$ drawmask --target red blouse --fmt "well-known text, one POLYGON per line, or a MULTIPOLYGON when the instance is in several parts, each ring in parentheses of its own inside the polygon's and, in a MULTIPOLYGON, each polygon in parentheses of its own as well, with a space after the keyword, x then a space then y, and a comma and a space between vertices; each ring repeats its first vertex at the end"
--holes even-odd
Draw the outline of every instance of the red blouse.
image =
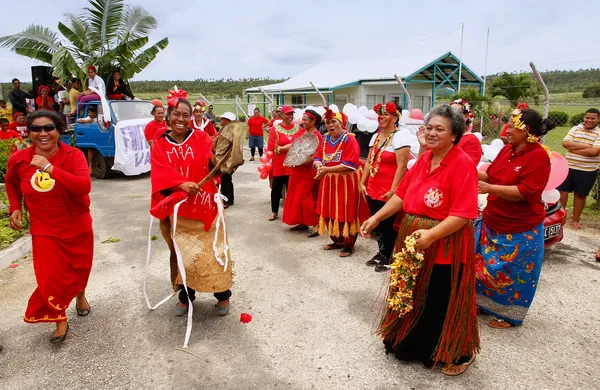
POLYGON ((398 167, 396 157, 396 151, 404 147, 410 147, 410 138, 407 130, 399 130, 392 134, 391 140, 382 152, 379 146, 374 145, 379 133, 373 135, 369 146, 376 149, 371 149, 367 158, 370 160, 372 153, 375 153, 374 164, 378 167, 377 174, 372 178, 369 174, 367 185, 367 194, 373 199, 385 201, 384 195, 391 190, 394 178, 398 167), (381 161, 378 163, 377 161, 379 153, 381 153, 381 161))
POLYGON ((32 235, 44 235, 63 238, 71 238, 92 230, 92 220, 90 212, 90 200, 91 182, 88 165, 84 155, 80 150, 59 142, 59 151, 48 160, 54 167, 51 176, 29 165, 35 153, 35 146, 15 152, 9 160, 7 172, 5 179, 6 189, 10 204, 9 213, 21 209, 21 201, 24 196, 26 207, 30 215, 30 231, 32 235))
MULTIPOLYGON (((291 144, 293 135, 299 130, 299 126, 294 124, 287 126, 280 124, 271 128, 269 132, 267 151, 274 151, 276 146, 284 146, 291 144), (281 131, 286 130, 290 135, 287 134, 281 131)), ((290 168, 283 166, 283 164, 287 153, 283 152, 278 155, 273 155, 273 168, 272 173, 274 177, 283 176, 290 176, 290 168)))
MULTIPOLYGON (((403 211, 410 214, 422 216, 441 221, 450 216, 473 219, 478 217, 478 181, 477 170, 466 153, 457 147, 453 147, 444 158, 439 167, 430 172, 431 161, 433 156, 432 151, 427 151, 419 157, 416 163, 407 173, 394 193, 404 201, 403 211)), ((451 264, 452 259, 444 257, 445 245, 440 245, 436 258, 436 264, 451 264)))
POLYGON ((147 141, 151 141, 160 136, 166 131, 166 121, 158 122, 154 120, 151 120, 146 126, 144 130, 145 137, 147 141))
POLYGON ((516 185, 519 191, 525 200, 521 201, 508 201, 491 194, 487 197, 487 205, 483 212, 484 223, 497 233, 518 233, 530 230, 537 226, 544 221, 546 213, 541 197, 550 175, 550 159, 545 149, 538 143, 526 144, 523 150, 515 153, 512 145, 505 146, 488 168, 489 183, 494 184, 510 186, 516 185))
POLYGON ((483 153, 480 141, 473 133, 465 133, 461 138, 457 146, 461 148, 471 159, 476 166, 480 163, 481 159, 483 153))
MULTIPOLYGON (((310 165, 308 165, 291 168, 291 174, 297 177, 305 179, 313 179, 316 175, 316 170, 311 163, 310 165)), ((292 138, 292 142, 293 141, 305 134, 306 134, 306 130, 301 128, 292 138)), ((319 140, 319 143, 321 146, 323 138, 321 134, 315 129, 312 133, 317 136, 319 140)), ((319 153, 318 147, 315 155, 319 153)))

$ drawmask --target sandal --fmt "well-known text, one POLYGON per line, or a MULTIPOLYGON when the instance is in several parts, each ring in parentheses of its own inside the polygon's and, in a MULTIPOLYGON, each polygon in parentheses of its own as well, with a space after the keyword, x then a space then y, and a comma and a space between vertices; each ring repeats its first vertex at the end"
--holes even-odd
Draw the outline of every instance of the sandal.
POLYGON ((269 216, 268 221, 273 221, 277 219, 278 218, 278 214, 276 213, 272 213, 270 217, 269 216))
POLYGON ((450 376, 458 376, 464 373, 467 369, 475 360, 475 354, 473 354, 470 359, 466 362, 461 364, 448 364, 443 367, 441 371, 444 374, 450 376), (460 371, 453 372, 449 370, 454 367, 458 367, 460 371))
POLYGON ((501 319, 495 318, 488 322, 488 326, 489 326, 496 329, 507 329, 513 326, 510 322, 501 319))
POLYGON ((76 311, 78 316, 83 317, 87 316, 90 312, 91 311, 91 307, 89 304, 86 297, 86 303, 88 306, 88 308, 86 309, 79 309, 76 303, 76 311))
POLYGON ((313 238, 319 236, 319 232, 313 229, 310 229, 308 234, 307 237, 309 238, 313 238))
POLYGON ((67 322, 67 328, 64 334, 59 336, 52 336, 50 339, 50 343, 54 344, 58 344, 63 342, 66 338, 69 330, 69 325, 67 322))
POLYGON ((339 257, 348 257, 352 255, 355 251, 354 248, 345 248, 341 250, 339 254, 339 257))
POLYGON ((291 231, 305 231, 309 229, 310 228, 306 225, 300 224, 295 226, 288 229, 291 231))
POLYGON ((341 245, 334 243, 330 243, 332 244, 328 244, 324 246, 323 245, 323 250, 334 250, 341 249, 342 247, 341 245))

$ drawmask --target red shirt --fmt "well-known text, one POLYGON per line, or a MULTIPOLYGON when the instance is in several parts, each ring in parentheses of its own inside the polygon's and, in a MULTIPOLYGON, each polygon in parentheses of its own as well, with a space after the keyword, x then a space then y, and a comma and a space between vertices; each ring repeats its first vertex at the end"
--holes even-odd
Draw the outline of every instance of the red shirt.
MULTIPOLYGON (((316 170, 313 166, 313 164, 291 168, 291 175, 294 175, 296 177, 308 179, 313 179, 316 175, 316 170)), ((305 134, 306 134, 306 130, 302 128, 292 137, 292 141, 293 141, 305 134)), ((318 130, 314 129, 311 133, 317 136, 319 140, 319 144, 322 145, 323 138, 321 134, 320 134, 318 130)), ((319 153, 318 147, 315 155, 319 153)))
POLYGON ((162 135, 166 130, 166 121, 158 122, 154 120, 151 120, 146 126, 144 130, 145 137, 147 141, 151 141, 162 135))
MULTIPOLYGON (((293 135, 299 130, 299 126, 293 124, 289 126, 281 124, 270 129, 267 150, 268 151, 274 151, 276 146, 284 146, 291 143, 293 135)), ((290 168, 283 166, 286 155, 286 153, 282 153, 273 156, 273 169, 272 171, 273 177, 284 176, 289 176, 290 172, 290 168)))
POLYGON ((248 122, 249 134, 253 136, 263 136, 263 125, 270 123, 267 119, 261 116, 255 117, 257 116, 254 116, 250 118, 249 117, 248 122))
POLYGON ((0 139, 8 139, 15 138, 19 139, 20 137, 18 133, 16 131, 12 130, 9 130, 5 131, 0 131, 0 139))
POLYGON ((205 118, 202 118, 202 122, 201 124, 197 124, 194 117, 190 120, 190 124, 189 126, 195 130, 202 131, 208 134, 209 136, 214 137, 217 135, 216 129, 210 120, 205 118))
POLYGON ((480 141, 474 134, 470 133, 465 133, 461 138, 457 146, 459 147, 470 157, 476 167, 480 163, 481 159, 483 153, 480 141))
MULTIPOLYGON (((374 160, 374 165, 378 167, 376 175, 372 178, 369 173, 367 184, 367 194, 373 199, 385 201, 384 195, 392 189, 393 182, 397 169, 396 151, 405 147, 410 147, 410 140, 408 130, 399 130, 394 132, 384 151, 381 151, 379 145, 375 145, 379 132, 373 135, 370 144, 371 149, 368 156, 369 162, 372 153, 375 153, 374 160), (379 153, 381 153, 381 161, 377 163, 379 153)), ((379 142, 381 145, 381 136, 379 142)))
MULTIPOLYGON (((404 200, 403 211, 410 214, 423 216, 441 221, 450 216, 473 219, 478 217, 478 180, 477 171, 468 155, 458 147, 453 147, 444 158, 439 167, 429 173, 433 153, 429 150, 419 157, 416 163, 407 173, 396 190, 395 194, 404 200)), ((436 264, 452 264, 452 259, 445 256, 446 244, 443 238, 436 257, 436 264)))
POLYGON ((329 134, 325 135, 316 153, 314 160, 320 162, 326 166, 333 166, 342 165, 353 170, 357 169, 359 163, 360 147, 354 135, 354 134, 344 131, 336 141, 332 142, 329 134), (323 149, 323 145, 325 145, 325 149, 323 149))
POLYGON ((510 126, 509 124, 505 124, 503 128, 500 133, 500 137, 507 137, 508 135, 508 130, 510 126))
POLYGON ((20 124, 15 121, 16 122, 11 122, 8 127, 9 130, 12 130, 18 133, 21 138, 27 138, 28 134, 27 132, 27 128, 25 124, 20 124))
POLYGON ((483 212, 484 223, 497 233, 517 233, 529 231, 544 221, 546 213, 541 197, 550 175, 550 159, 547 153, 539 143, 527 144, 523 150, 515 153, 512 145, 508 145, 503 148, 487 170, 490 184, 512 186, 516 185, 519 191, 525 200, 521 201, 508 201, 491 194, 487 197, 487 205, 483 212))
POLYGON ((26 207, 30 214, 31 235, 43 235, 64 238, 71 238, 92 230, 92 219, 90 213, 90 199, 91 183, 88 165, 85 156, 80 150, 59 142, 59 151, 48 160, 54 167, 51 176, 29 165, 35 153, 35 146, 15 152, 9 160, 6 178, 6 190, 10 203, 9 213, 21 209, 21 201, 24 196, 26 207))

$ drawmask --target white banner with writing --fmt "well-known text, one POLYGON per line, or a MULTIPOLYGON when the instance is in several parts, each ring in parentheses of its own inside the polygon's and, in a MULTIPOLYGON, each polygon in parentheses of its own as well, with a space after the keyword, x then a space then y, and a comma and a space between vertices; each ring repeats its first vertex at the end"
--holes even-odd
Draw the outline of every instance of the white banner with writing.
POLYGON ((115 138, 115 151, 114 164, 112 169, 123 173, 128 176, 132 176, 142 174, 150 171, 150 148, 145 138, 144 131, 145 127, 153 118, 138 119, 124 120, 117 123, 114 130, 115 138))

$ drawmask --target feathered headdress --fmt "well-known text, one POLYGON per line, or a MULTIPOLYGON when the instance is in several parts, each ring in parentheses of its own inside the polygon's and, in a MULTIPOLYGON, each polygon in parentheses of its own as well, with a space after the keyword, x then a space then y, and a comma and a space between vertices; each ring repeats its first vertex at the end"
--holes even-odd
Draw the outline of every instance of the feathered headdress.
POLYGON ((474 119, 474 116, 471 104, 465 99, 457 99, 453 101, 452 100, 451 104, 459 104, 463 106, 463 114, 466 114, 470 120, 474 119))
POLYGON ((332 111, 329 107, 325 107, 325 113, 323 117, 326 121, 329 120, 335 119, 339 121, 344 129, 346 128, 347 116, 341 112, 336 112, 332 111))

